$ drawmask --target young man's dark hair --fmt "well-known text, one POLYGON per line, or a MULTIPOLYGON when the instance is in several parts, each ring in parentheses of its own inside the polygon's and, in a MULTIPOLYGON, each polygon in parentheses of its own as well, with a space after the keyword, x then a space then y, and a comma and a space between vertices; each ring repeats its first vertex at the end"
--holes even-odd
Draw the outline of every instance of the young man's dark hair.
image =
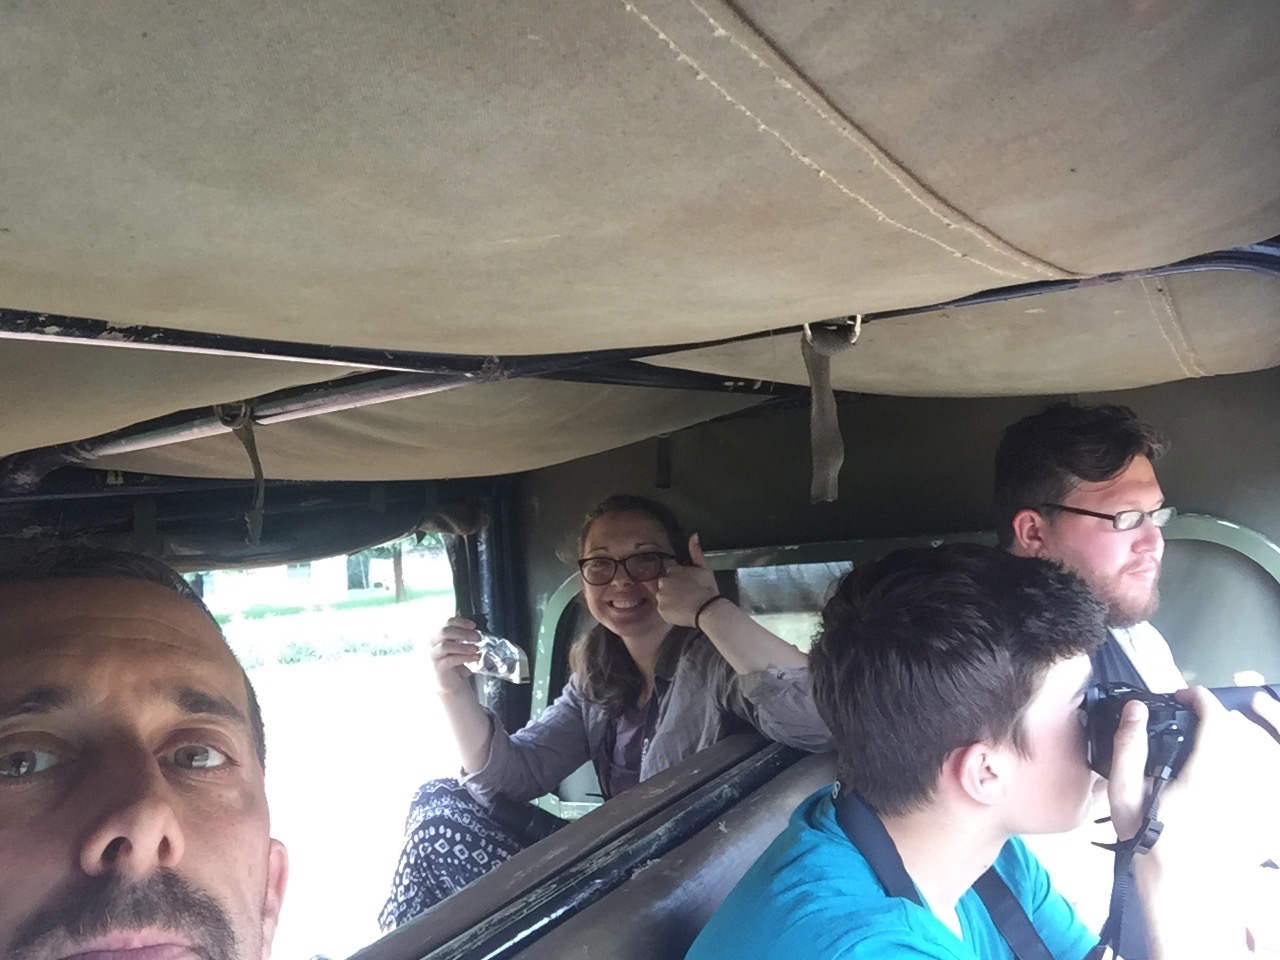
MULTIPOLYGON (((72 579, 107 580, 133 580, 153 583, 174 592, 198 608, 216 624, 216 620, 199 594, 177 571, 156 557, 82 542, 55 544, 25 544, 0 551, 0 588, 10 584, 72 579)), ((255 751, 259 761, 265 766, 266 749, 264 724, 256 693, 246 673, 244 678, 255 751)))
POLYGON ((1023 509, 1046 510, 1045 504, 1061 503, 1079 482, 1101 482, 1118 475, 1139 455, 1155 463, 1167 450, 1167 441, 1128 407, 1116 405, 1081 406, 1061 402, 1010 425, 1002 435, 995 460, 995 501, 997 512, 997 533, 1001 547, 1009 547, 1013 540, 1012 519, 1023 509))
POLYGON ((987 547, 961 544, 899 551, 855 569, 843 579, 823 611, 822 631, 810 654, 817 707, 836 740, 839 776, 844 784, 857 790, 877 813, 902 814, 928 802, 944 760, 954 749, 980 741, 1010 741, 1025 753, 1028 748, 1020 725, 1023 709, 1036 692, 1047 669, 1056 662, 1093 650, 1105 637, 1105 609, 1080 579, 1047 562, 1018 558, 987 547))

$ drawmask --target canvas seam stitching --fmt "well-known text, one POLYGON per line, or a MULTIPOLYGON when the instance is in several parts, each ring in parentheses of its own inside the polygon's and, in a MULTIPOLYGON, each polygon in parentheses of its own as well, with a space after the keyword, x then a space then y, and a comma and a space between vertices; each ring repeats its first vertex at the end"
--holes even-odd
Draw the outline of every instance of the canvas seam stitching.
POLYGON ((1182 323, 1174 306, 1168 282, 1161 283, 1157 281, 1156 292, 1168 318, 1171 326, 1181 344, 1187 360, 1198 376, 1202 377, 1210 375, 1200 365, 1195 351, 1188 342, 1182 323))
POLYGON ((1057 278, 1059 274, 1041 264, 1022 258, 1010 249, 994 243, 980 230, 969 224, 953 220, 925 198, 920 196, 896 170, 882 159, 880 153, 850 131, 847 123, 833 116, 803 90, 777 72, 770 64, 723 26, 695 0, 688 0, 713 28, 715 38, 726 38, 730 44, 743 52, 756 64, 770 73, 776 83, 796 96, 841 137, 853 144, 871 160, 872 165, 893 181, 903 193, 947 227, 964 231, 993 252, 1046 277, 1057 278))
MULTIPOLYGON (((1139 280, 1148 308, 1157 327, 1182 371, 1188 377, 1196 377, 1197 373, 1190 369, 1184 361, 1182 354, 1173 342, 1168 333, 1152 298, 1151 290, 1145 277, 1139 280)), ((1204 376, 1203 371, 1198 376, 1204 376)))
POLYGON ((623 0, 624 8, 639 18, 676 56, 677 62, 685 64, 695 71, 698 80, 707 82, 727 101, 757 125, 759 131, 771 135, 796 159, 817 173, 820 178, 828 181, 849 198, 875 214, 878 222, 883 222, 936 245, 958 258, 964 258, 998 275, 1019 279, 1027 279, 1023 275, 1003 269, 952 247, 941 240, 894 219, 866 199, 845 186, 816 162, 801 152, 778 131, 771 127, 735 98, 717 81, 713 78, 652 20, 629 0, 623 0))

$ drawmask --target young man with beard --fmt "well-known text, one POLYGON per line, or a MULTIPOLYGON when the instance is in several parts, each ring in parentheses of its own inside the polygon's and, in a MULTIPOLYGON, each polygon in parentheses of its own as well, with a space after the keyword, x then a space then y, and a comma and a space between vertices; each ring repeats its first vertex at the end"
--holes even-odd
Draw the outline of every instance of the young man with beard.
POLYGON ((1158 604, 1158 581, 1164 545, 1161 529, 1173 516, 1155 475, 1154 465, 1167 449, 1166 441, 1128 408, 1120 406, 1077 406, 1061 403, 1007 427, 996 453, 995 490, 1000 545, 1015 555, 1053 560, 1081 577, 1107 606, 1108 641, 1093 656, 1097 682, 1123 682, 1165 694, 1186 686, 1166 641, 1148 620, 1158 604))
MULTIPOLYGON (((1116 682, 1167 694, 1187 686, 1164 637, 1148 620, 1159 603, 1158 581, 1164 546, 1162 529, 1176 513, 1166 502, 1153 466, 1167 450, 1167 442, 1129 408, 1115 405, 1082 406, 1060 403, 1008 426, 1000 441, 994 466, 999 543, 1013 555, 1048 559, 1079 575, 1106 605, 1108 639, 1092 655, 1095 683, 1116 682)), ((1111 855, 1088 845, 1093 833, 1086 827, 1082 835, 1034 840, 1034 846, 1067 896, 1096 923, 1104 916, 1112 883, 1111 855)), ((1126 960, 1144 960, 1148 953, 1140 904, 1126 913, 1120 944, 1126 960)), ((1219 879, 1219 891, 1231 889, 1219 879)))
MULTIPOLYGON (((766 960, 782 956, 821 960, 925 958, 932 960, 1082 960, 1093 955, 1097 938, 1076 916, 1018 835, 1071 830, 1084 817, 1099 781, 1087 764, 1081 706, 1091 676, 1090 654, 1104 639, 1104 607, 1078 578, 1052 564, 972 544, 898 551, 856 568, 840 582, 822 614, 822 630, 810 653, 816 703, 835 740, 839 783, 804 800, 781 835, 747 872, 697 938, 686 960, 766 960)), ((1247 861, 1251 820, 1272 810, 1280 776, 1280 744, 1202 689, 1179 694, 1200 717, 1194 748, 1184 768, 1162 794, 1159 814, 1165 829, 1148 854, 1138 857, 1135 897, 1146 906, 1154 955, 1161 960, 1241 957, 1246 943, 1228 919, 1200 909, 1205 872, 1247 861)), ((1145 793, 1146 707, 1136 701, 1126 705, 1115 738, 1108 790, 1119 839, 1138 833, 1145 793)), ((1255 706, 1274 732, 1280 731, 1280 703, 1261 697, 1255 706)))
POLYGON ((262 960, 269 955, 287 878, 287 854, 270 835, 264 784, 265 743, 261 718, 252 688, 207 609, 181 577, 156 560, 108 551, 63 549, 0 564, 0 956, 14 960, 262 960))

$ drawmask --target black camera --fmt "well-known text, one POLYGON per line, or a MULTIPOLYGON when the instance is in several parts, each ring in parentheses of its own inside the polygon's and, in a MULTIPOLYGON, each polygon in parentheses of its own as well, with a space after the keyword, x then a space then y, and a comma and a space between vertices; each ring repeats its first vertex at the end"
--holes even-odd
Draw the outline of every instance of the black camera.
MULTIPOLYGON (((1084 707, 1086 717, 1087 759, 1092 769, 1105 777, 1110 771, 1114 739, 1124 705, 1131 700, 1141 700, 1148 708, 1147 734, 1148 744, 1147 776, 1154 776, 1166 766, 1176 775, 1191 752, 1197 720, 1194 710, 1181 704, 1172 695, 1151 693, 1125 684, 1097 684, 1087 691, 1084 707)), ((1238 711, 1256 722, 1262 722, 1250 705, 1254 696, 1261 691, 1280 701, 1280 685, 1214 688, 1210 691, 1229 709, 1238 711)))

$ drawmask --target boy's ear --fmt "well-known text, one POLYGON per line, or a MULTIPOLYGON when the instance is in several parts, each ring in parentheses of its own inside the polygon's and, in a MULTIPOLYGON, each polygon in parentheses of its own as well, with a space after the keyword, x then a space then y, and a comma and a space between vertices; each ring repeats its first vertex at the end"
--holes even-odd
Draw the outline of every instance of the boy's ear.
POLYGON ((998 803, 1006 796, 1011 770, 1007 750, 987 742, 979 742, 953 751, 944 764, 943 775, 951 778, 957 788, 977 804, 988 806, 998 803))
POLYGON ((1045 554, 1047 547, 1048 521, 1040 512, 1026 507, 1014 515, 1011 522, 1013 538, 1010 551, 1019 556, 1038 557, 1045 554))

